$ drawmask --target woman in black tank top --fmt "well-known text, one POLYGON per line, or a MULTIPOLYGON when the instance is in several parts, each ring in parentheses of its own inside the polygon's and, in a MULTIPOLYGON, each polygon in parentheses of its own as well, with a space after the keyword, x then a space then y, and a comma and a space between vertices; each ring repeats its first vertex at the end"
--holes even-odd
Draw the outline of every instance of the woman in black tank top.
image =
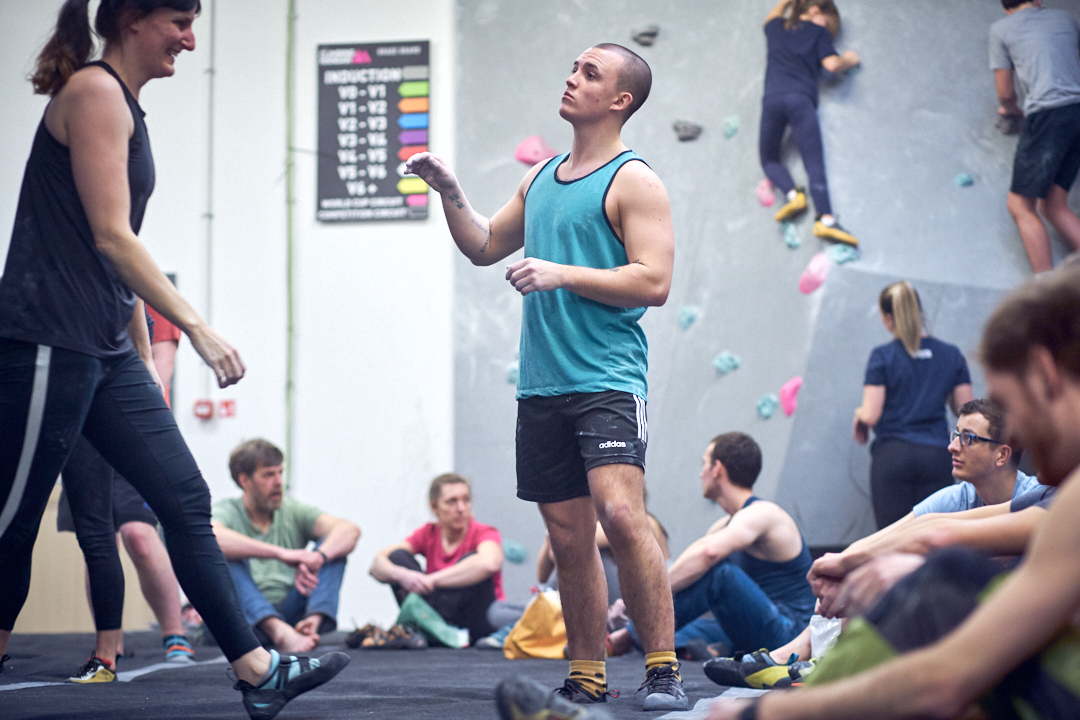
MULTIPOLYGON (((249 715, 271 718, 290 698, 333 677, 349 659, 334 652, 313 667, 263 650, 245 619, 224 558, 210 528, 210 493, 167 407, 152 363, 142 298, 184 331, 223 387, 239 381, 245 369, 236 350, 204 322, 166 278, 136 236, 154 183, 154 167, 138 95, 148 80, 173 75, 175 57, 195 46, 192 24, 200 8, 199 0, 101 0, 94 24, 105 42, 101 61, 87 64, 93 49, 87 0, 67 0, 60 11, 56 33, 42 51, 32 81, 37 92, 53 97, 37 132, 26 168, 4 273, 0 280, 0 579, 0 669, 13 626, 29 589, 31 552, 42 513, 56 478, 80 432, 143 497, 161 521, 177 579, 234 667, 249 715)), ((91 657, 82 673, 93 681, 115 679, 108 658, 91 657)))

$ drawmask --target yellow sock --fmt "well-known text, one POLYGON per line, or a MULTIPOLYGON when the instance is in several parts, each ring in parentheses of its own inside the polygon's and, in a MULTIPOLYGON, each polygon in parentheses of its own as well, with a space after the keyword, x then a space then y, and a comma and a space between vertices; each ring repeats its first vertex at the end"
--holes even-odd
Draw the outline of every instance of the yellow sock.
MULTIPOLYGON (((671 665, 677 663, 677 655, 672 651, 670 652, 655 652, 646 654, 646 672, 648 673, 652 668, 667 665, 671 665)), ((681 682, 681 677, 676 671, 676 676, 681 682)))
POLYGON ((606 663, 602 661, 578 661, 570 660, 569 678, 575 681, 591 694, 598 696, 607 691, 606 674, 606 663))

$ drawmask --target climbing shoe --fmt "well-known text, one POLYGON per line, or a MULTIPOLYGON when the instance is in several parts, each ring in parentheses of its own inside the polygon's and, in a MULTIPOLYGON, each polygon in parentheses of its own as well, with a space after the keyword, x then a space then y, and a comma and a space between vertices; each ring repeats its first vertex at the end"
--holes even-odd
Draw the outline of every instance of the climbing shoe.
POLYGON ((795 196, 791 199, 777 211, 774 217, 777 222, 782 222, 792 218, 806 210, 807 206, 807 200, 805 190, 797 187, 795 196))
POLYGON ((351 660, 346 653, 332 652, 317 658, 282 656, 275 650, 271 650, 271 660, 270 669, 258 684, 254 685, 242 680, 237 681, 233 688, 242 693, 245 708, 252 720, 270 720, 292 699, 327 682, 339 673, 351 660))
POLYGON ((91 656, 82 668, 73 676, 68 678, 69 681, 75 683, 93 683, 112 682, 116 681, 115 668, 107 661, 96 656, 91 656))
POLYGON ((5 654, 0 658, 0 673, 4 673, 4 663, 11 659, 9 655, 5 654))
POLYGON ((792 655, 788 664, 781 665, 774 661, 767 650, 764 649, 738 657, 728 657, 718 658, 705 662, 703 668, 706 676, 717 684, 730 687, 742 687, 758 689, 773 689, 789 687, 793 681, 801 681, 802 677, 812 671, 816 661, 798 662, 796 655, 792 655))
POLYGON ((591 691, 575 680, 568 678, 564 681, 564 685, 550 692, 573 704, 589 704, 606 702, 608 697, 615 698, 619 696, 619 691, 604 691, 598 694, 591 691))
POLYGON ((174 635, 165 636, 162 641, 166 654, 166 660, 170 662, 181 663, 194 662, 194 652, 192 647, 184 635, 174 635))
POLYGON ((687 710, 689 706, 687 696, 682 686, 682 681, 678 674, 679 663, 672 663, 651 668, 647 671, 646 679, 637 692, 646 690, 647 694, 642 707, 643 711, 668 711, 687 710))
POLYGON ((855 237, 841 227, 838 221, 831 225, 826 225, 819 217, 816 221, 813 227, 813 234, 818 237, 827 240, 841 243, 855 247, 858 247, 859 243, 855 237))
POLYGON ((603 709, 596 707, 583 707, 568 700, 562 695, 562 688, 551 692, 537 682, 519 676, 504 680, 496 688, 496 709, 501 720, 611 720, 611 716, 603 709))

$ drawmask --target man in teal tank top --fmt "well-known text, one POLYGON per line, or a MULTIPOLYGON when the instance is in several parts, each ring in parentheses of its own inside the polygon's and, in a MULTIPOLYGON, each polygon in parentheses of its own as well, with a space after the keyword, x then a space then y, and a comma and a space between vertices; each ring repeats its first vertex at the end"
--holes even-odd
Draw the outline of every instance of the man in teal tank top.
POLYGON ((658 176, 620 140, 622 125, 647 98, 651 84, 651 69, 638 55, 619 45, 603 44, 587 49, 574 62, 558 111, 575 129, 571 152, 532 167, 509 202, 489 219, 473 210, 450 167, 429 152, 413 156, 406 166, 440 194, 449 228, 457 246, 475 265, 491 265, 524 247, 525 258, 508 266, 505 278, 524 296, 518 392, 517 457, 518 497, 538 503, 548 530, 559 571, 563 610, 567 628, 570 676, 557 695, 576 703, 607 701, 604 640, 607 590, 595 542, 595 523, 599 519, 618 559, 623 596, 646 653, 645 710, 675 710, 688 708, 674 653, 672 597, 662 554, 648 524, 643 497, 647 437, 646 402, 647 341, 638 322, 647 307, 663 305, 670 289, 675 242, 668 197, 658 176))

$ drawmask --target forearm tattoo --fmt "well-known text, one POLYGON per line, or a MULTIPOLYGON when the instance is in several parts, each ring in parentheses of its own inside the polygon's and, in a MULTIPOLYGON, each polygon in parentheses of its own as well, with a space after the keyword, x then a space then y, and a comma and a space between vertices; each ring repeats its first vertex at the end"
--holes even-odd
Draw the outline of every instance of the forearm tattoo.
POLYGON ((455 194, 450 195, 448 199, 453 202, 458 209, 464 208, 464 204, 461 200, 459 194, 455 193, 455 194))

